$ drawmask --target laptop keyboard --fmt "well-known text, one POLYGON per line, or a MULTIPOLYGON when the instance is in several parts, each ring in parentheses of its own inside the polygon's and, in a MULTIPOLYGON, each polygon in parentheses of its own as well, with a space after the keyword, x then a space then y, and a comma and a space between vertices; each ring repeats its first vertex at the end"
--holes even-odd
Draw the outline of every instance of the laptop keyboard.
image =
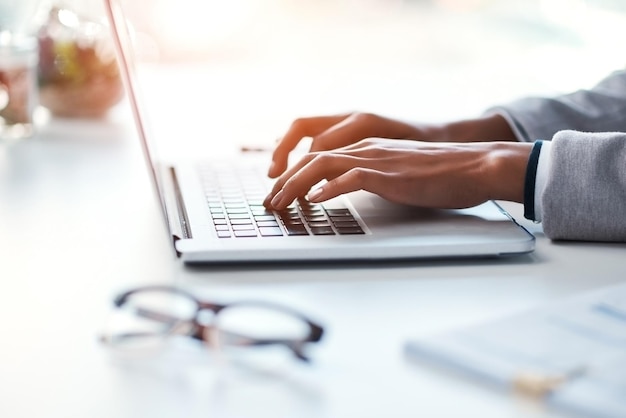
POLYGON ((263 205, 263 201, 268 192, 261 174, 252 168, 234 167, 224 164, 210 167, 201 167, 199 171, 210 214, 218 238, 249 238, 254 237, 346 235, 365 234, 364 230, 347 207, 337 208, 327 208, 322 204, 311 203, 304 198, 299 198, 283 211, 268 211, 263 205))

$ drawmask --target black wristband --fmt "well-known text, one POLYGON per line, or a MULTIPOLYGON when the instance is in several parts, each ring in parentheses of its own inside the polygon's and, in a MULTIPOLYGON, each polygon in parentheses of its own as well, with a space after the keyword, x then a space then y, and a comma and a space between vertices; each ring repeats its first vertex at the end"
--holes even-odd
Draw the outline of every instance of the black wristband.
POLYGON ((524 217, 535 222, 535 191, 537 168, 541 149, 543 141, 537 139, 530 153, 526 171, 524 187, 524 217))

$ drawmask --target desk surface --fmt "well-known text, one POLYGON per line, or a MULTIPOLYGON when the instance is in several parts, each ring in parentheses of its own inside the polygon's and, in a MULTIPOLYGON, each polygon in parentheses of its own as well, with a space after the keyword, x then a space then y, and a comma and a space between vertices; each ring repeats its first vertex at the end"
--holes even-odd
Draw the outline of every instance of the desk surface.
MULTIPOLYGON (((173 257, 147 176, 126 105, 122 105, 105 121, 53 120, 43 126, 38 137, 20 143, 0 145, 0 328, 3 333, 0 361, 0 416, 7 417, 333 417, 560 417, 530 401, 489 390, 453 375, 411 363, 403 356, 402 345, 407 338, 456 327, 522 310, 569 295, 624 280, 626 245, 551 242, 542 235, 541 226, 523 221, 521 205, 505 203, 506 209, 538 237, 534 254, 501 260, 420 262, 330 265, 321 264, 187 269, 173 257), (197 349, 174 354, 162 362, 148 358, 124 362, 111 356, 96 340, 111 308, 111 298, 120 290, 139 284, 179 283, 206 297, 229 301, 251 296, 294 306, 324 323, 328 331, 322 343, 313 350, 314 364, 304 369, 295 366, 272 374, 216 373, 209 356, 197 349)), ((458 116, 434 87, 422 81, 398 101, 386 101, 382 110, 407 116, 414 101, 422 102, 418 110, 429 117, 429 97, 442 100, 430 103, 446 117, 458 116)), ((377 85, 365 76, 361 83, 376 87, 371 96, 385 97, 393 87, 404 89, 402 79, 377 85)), ((319 95, 319 85, 312 83, 309 97, 320 98, 337 86, 329 83, 319 95)), ((322 100, 290 111, 318 112, 324 105, 322 100)), ((354 95, 344 95, 371 105, 381 104, 359 91, 354 95)), ((452 73, 436 74, 434 67, 429 75, 440 77, 434 86, 445 86, 452 73)), ((502 99, 502 90, 480 99, 502 99)), ((245 123, 234 124, 244 133, 253 129, 245 123)), ((335 107, 351 108, 352 101, 333 103, 335 107)), ((246 102, 246 108, 259 109, 259 102, 246 102)), ((294 116, 285 111, 278 123, 294 116)), ((469 109, 455 102, 459 114, 469 109)), ((268 121, 260 113, 252 122, 268 121)))
MULTIPOLYGON (((41 137, 2 148, 0 186, 0 322, 4 335, 0 361, 1 415, 15 417, 51 416, 90 417, 182 416, 195 417, 294 417, 459 416, 460 410, 481 417, 554 416, 536 405, 489 390, 456 377, 407 362, 402 353, 402 344, 409 337, 451 328, 535 306, 574 293, 624 280, 624 245, 549 242, 541 233, 540 225, 526 224, 538 237, 534 254, 504 260, 326 265, 304 265, 190 269, 180 265, 173 256, 129 125, 114 120, 107 122, 54 121, 45 127, 41 137), (141 283, 181 283, 208 297, 230 300, 251 296, 295 306, 326 324, 328 335, 313 352, 315 362, 307 371, 296 367, 273 376, 231 375, 217 378, 208 356, 193 353, 170 360, 167 368, 148 362, 117 363, 96 341, 110 308, 111 297, 119 290, 141 283)), ((504 204, 517 219, 522 220, 520 205, 504 204)))

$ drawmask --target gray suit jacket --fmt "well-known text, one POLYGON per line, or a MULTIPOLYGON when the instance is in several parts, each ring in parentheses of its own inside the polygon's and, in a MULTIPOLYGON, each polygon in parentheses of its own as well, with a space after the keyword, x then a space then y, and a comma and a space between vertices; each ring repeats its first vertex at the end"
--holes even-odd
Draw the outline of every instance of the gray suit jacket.
POLYGON ((502 114, 510 123, 520 141, 533 141, 537 139, 552 140, 550 169, 545 189, 541 197, 544 234, 553 239, 560 239, 626 242, 626 71, 620 71, 612 74, 592 89, 579 91, 556 98, 526 98, 492 110, 502 114))

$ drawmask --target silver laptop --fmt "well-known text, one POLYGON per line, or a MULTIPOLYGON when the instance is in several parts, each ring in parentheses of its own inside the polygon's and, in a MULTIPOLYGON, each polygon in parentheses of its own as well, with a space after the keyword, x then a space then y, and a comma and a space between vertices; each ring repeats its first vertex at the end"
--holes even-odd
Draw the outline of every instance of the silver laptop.
POLYGON ((224 263, 335 260, 371 260, 493 257, 522 254, 534 251, 535 237, 515 222, 496 202, 488 202, 473 208, 458 210, 431 210, 393 204, 375 195, 362 191, 339 197, 320 205, 301 199, 282 212, 267 211, 261 204, 272 184, 265 176, 269 159, 241 154, 232 160, 226 160, 185 163, 164 160, 157 153, 146 122, 145 108, 141 105, 130 32, 120 0, 104 0, 112 30, 120 67, 150 173, 176 253, 184 261, 190 263, 224 263))

